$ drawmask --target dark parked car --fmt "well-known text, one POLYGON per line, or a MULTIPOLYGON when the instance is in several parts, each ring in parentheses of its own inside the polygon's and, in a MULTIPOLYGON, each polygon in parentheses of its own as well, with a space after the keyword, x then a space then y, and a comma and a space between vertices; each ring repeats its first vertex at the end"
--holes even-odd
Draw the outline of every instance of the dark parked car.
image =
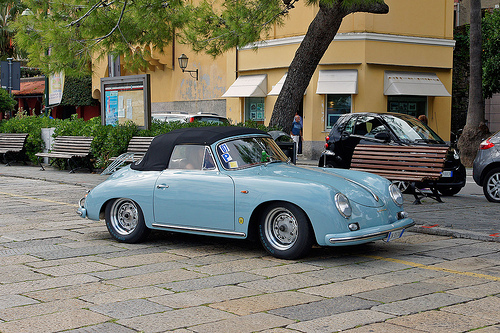
POLYGON ((493 202, 500 203, 500 131, 499 131, 481 143, 477 154, 473 164, 473 180, 479 185, 483 187, 484 194, 488 201, 493 202))
MULTIPOLYGON (((319 166, 342 168, 350 168, 352 155, 355 147, 359 144, 406 145, 448 146, 446 142, 439 137, 433 130, 412 116, 396 113, 349 113, 341 116, 333 126, 329 134, 326 138, 325 150, 320 157, 319 166)), ((465 169, 460 160, 459 154, 454 148, 450 147, 447 156, 443 173, 437 188, 442 195, 453 195, 459 192, 466 182, 466 174, 465 169)), ((400 189, 404 190, 406 184, 400 184, 400 189)), ((426 184, 416 184, 421 187, 426 184)))

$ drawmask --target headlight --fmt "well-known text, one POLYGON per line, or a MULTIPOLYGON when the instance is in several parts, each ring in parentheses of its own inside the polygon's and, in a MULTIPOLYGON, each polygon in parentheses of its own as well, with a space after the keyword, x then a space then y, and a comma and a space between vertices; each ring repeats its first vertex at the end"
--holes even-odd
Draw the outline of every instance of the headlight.
POLYGON ((349 218, 352 214, 352 209, 348 198, 343 194, 339 192, 335 196, 335 203, 336 207, 340 213, 344 218, 349 218))
POLYGON ((459 160, 460 159, 459 152, 458 153, 457 149, 453 148, 450 148, 451 152, 453 153, 453 157, 455 160, 459 160))
POLYGON ((83 197, 79 200, 79 204, 78 205, 83 208, 85 205, 85 201, 87 197, 90 192, 90 190, 86 190, 88 191, 85 193, 84 197, 83 197))
POLYGON ((398 187, 394 184, 391 184, 389 187, 389 191, 392 199, 395 203, 396 205, 401 206, 403 205, 403 197, 401 192, 398 187))

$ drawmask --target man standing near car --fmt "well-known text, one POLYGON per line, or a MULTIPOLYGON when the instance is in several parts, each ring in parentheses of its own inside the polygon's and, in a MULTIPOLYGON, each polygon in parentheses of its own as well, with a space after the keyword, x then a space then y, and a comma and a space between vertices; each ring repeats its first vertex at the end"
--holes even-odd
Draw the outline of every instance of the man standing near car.
POLYGON ((299 115, 295 115, 294 120, 294 122, 292 124, 292 128, 290 134, 296 146, 296 153, 297 155, 300 139, 300 138, 302 134, 302 126, 300 120, 301 120, 299 115))

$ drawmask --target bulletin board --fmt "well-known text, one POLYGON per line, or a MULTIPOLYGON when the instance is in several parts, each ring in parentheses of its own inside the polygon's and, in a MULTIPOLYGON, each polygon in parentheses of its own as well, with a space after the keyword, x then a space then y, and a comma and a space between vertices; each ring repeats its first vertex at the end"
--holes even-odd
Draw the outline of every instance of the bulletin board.
POLYGON ((101 78, 101 93, 102 91, 101 112, 102 124, 114 126, 131 121, 136 124, 139 128, 145 129, 149 129, 150 125, 150 117, 151 111, 149 74, 139 75, 107 78, 101 78))

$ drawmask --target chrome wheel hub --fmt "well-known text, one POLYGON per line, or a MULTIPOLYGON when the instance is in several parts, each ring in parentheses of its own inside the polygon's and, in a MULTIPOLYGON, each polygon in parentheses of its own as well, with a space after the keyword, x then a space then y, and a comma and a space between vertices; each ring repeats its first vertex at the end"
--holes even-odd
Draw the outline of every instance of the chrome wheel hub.
POLYGON ((284 250, 291 248, 297 240, 298 234, 298 224, 293 214, 287 210, 282 208, 278 208, 273 210, 267 215, 265 223, 265 229, 266 237, 271 244, 277 249, 284 250))
POLYGON ((136 204, 129 200, 119 200, 114 203, 111 213, 111 222, 114 228, 119 234, 123 235, 127 235, 133 232, 137 226, 139 221, 138 215, 139 216, 136 204))
POLYGON ((496 173, 491 176, 488 180, 487 186, 487 190, 491 197, 497 200, 500 200, 500 173, 496 173))

